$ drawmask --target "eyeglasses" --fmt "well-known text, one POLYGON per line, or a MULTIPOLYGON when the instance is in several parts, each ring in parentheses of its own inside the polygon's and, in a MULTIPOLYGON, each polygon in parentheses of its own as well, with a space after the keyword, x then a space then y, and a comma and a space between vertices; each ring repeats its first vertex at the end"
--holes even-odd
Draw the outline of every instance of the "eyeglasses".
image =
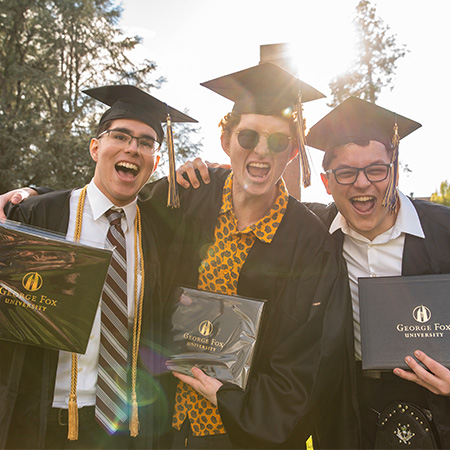
MULTIPOLYGON (((278 153, 283 152, 289 145, 291 137, 285 134, 280 132, 270 134, 262 133, 262 135, 266 137, 267 146, 271 152, 278 153)), ((254 130, 250 129, 244 129, 239 131, 236 131, 238 142, 241 147, 247 150, 253 150, 257 146, 260 139, 261 134, 254 130)))
POLYGON ((144 153, 154 154, 158 151, 161 145, 155 138, 149 137, 136 137, 122 131, 116 130, 106 130, 100 134, 97 138, 98 140, 102 137, 107 134, 108 135, 113 146, 119 149, 123 149, 130 145, 133 139, 136 139, 139 150, 144 153))
POLYGON ((391 164, 374 164, 361 168, 351 167, 347 167, 330 170, 325 171, 328 174, 334 174, 335 179, 338 184, 345 185, 350 185, 356 182, 360 172, 362 171, 365 175, 368 181, 373 182, 378 182, 382 181, 386 179, 389 173, 389 169, 394 164, 390 163, 391 164))

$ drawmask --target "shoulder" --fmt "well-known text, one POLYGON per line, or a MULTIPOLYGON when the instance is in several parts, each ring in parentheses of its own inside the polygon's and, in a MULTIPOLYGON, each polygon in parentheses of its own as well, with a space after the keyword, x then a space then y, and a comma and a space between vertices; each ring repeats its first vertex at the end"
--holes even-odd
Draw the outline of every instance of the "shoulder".
POLYGON ((37 208, 48 207, 55 208, 55 209, 65 204, 70 198, 72 190, 64 190, 60 191, 53 191, 46 193, 42 195, 34 196, 28 198, 16 205, 9 205, 9 215, 18 210, 25 212, 33 210, 37 208))
POLYGON ((327 204, 317 203, 314 202, 310 203, 304 203, 324 224, 328 230, 331 225, 338 212, 337 208, 334 202, 327 204))
POLYGON ((307 253, 310 257, 322 251, 326 248, 335 247, 332 243, 332 237, 329 233, 328 229, 321 219, 304 204, 299 202, 295 198, 290 197, 286 212, 281 224, 276 234, 277 243, 284 242, 292 250, 295 248, 307 253))
POLYGON ((68 216, 68 206, 72 190, 65 190, 63 191, 55 191, 42 195, 31 197, 16 205, 10 205, 8 211, 8 219, 31 224, 45 228, 52 228, 60 223, 61 216, 65 214, 68 216))
POLYGON ((450 207, 438 204, 423 200, 411 199, 412 202, 419 216, 421 223, 424 227, 432 227, 450 233, 450 207))

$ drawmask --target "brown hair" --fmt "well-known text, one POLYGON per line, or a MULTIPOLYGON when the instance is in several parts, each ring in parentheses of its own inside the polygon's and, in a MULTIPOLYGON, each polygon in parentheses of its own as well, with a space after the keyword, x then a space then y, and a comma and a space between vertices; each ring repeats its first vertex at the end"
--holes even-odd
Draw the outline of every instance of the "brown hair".
MULTIPOLYGON (((353 142, 349 142, 345 144, 336 147, 330 150, 325 152, 324 157, 322 162, 322 166, 325 171, 329 169, 332 161, 336 155, 336 151, 341 148, 344 148, 350 144, 354 144, 362 147, 366 147, 370 145, 370 140, 366 139, 362 139, 360 140, 356 140, 353 142)), ((393 149, 385 147, 388 153, 392 156, 393 149)))

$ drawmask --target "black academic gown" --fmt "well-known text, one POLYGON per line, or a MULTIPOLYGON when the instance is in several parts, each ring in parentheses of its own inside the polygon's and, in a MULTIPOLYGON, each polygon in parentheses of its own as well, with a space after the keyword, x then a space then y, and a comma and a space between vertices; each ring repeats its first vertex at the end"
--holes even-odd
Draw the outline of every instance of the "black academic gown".
MULTIPOLYGON (((416 209, 425 235, 425 239, 406 234, 402 265, 402 275, 445 274, 450 273, 450 208, 422 200, 412 199, 413 204, 416 209)), ((408 401, 422 406, 431 411, 433 418, 433 422, 438 433, 442 448, 450 448, 450 398, 433 394, 428 390, 410 382, 401 379, 392 374, 383 374, 383 380, 369 382, 371 393, 363 392, 360 388, 358 395, 360 402, 372 401, 378 412, 386 406, 394 399, 408 401)), ((328 229, 337 213, 336 207, 333 203, 329 205, 309 204, 310 208, 321 218, 328 229)), ((372 414, 361 411, 363 422, 363 435, 366 443, 373 442, 373 424, 376 419, 372 414), (365 426, 369 432, 364 432, 365 426)), ((333 235, 342 252, 344 236, 338 229, 333 235)), ((368 386, 366 380, 363 386, 368 386)), ((362 379, 360 373, 357 378, 362 379)))
MULTIPOLYGON (((344 262, 334 242, 318 219, 294 198, 290 198, 286 212, 272 243, 255 242, 240 273, 237 294, 267 300, 261 338, 258 344, 248 385, 245 391, 232 384, 224 384, 217 393, 219 410, 230 439, 237 448, 304 448, 307 437, 317 432, 313 448, 357 448, 359 440, 355 405, 352 401, 351 361, 354 357, 351 330, 351 307, 344 262)), ((181 190, 181 208, 168 214, 165 207, 167 184, 164 180, 153 185, 149 193, 151 208, 160 221, 158 231, 171 236, 165 252, 165 282, 169 285, 197 286, 199 266, 212 239, 221 203, 223 185, 228 171, 211 170, 211 183, 197 189, 181 190)))
MULTIPOLYGON (((0 448, 44 448, 48 414, 52 404, 58 357, 58 351, 0 341, 0 448)), ((158 379, 153 372, 159 351, 161 315, 160 269, 156 243, 154 239, 153 226, 145 216, 142 221, 143 237, 143 249, 145 257, 145 291, 137 382, 140 424, 140 435, 132 440, 133 448, 152 448, 152 441, 165 432, 167 427, 167 417, 162 424, 160 411, 167 411, 167 404, 158 379)), ((19 205, 11 207, 8 218, 66 234, 68 225, 70 191, 57 191, 46 195, 31 198, 19 205)))

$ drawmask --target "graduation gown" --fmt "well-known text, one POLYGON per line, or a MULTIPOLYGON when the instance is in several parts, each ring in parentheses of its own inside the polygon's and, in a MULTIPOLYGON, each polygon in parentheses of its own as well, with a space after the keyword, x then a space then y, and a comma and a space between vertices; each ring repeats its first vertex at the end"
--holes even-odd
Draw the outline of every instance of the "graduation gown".
MULTIPOLYGON (((52 405, 58 357, 58 351, 0 341, 0 448, 7 446, 11 448, 44 448, 45 438, 49 410, 52 405)), ((160 269, 156 243, 152 224, 148 222, 148 216, 142 220, 143 238, 143 250, 145 257, 145 288, 142 329, 138 367, 137 390, 139 407, 140 435, 132 440, 134 448, 152 448, 152 441, 166 431, 167 423, 161 424, 159 411, 167 409, 165 398, 157 378, 153 376, 150 368, 154 366, 153 360, 158 356, 160 337, 161 312, 160 269)), ((46 195, 31 198, 19 205, 11 207, 7 217, 11 219, 62 233, 67 233, 69 214, 69 203, 71 191, 56 191, 46 195)))
MULTIPOLYGON (((403 253, 402 270, 402 275, 445 274, 450 273, 450 208, 422 200, 412 199, 413 204, 417 212, 425 235, 425 239, 406 234, 403 253)), ((431 411, 434 425, 439 437, 442 448, 450 448, 450 397, 436 395, 428 390, 408 381, 399 378, 392 374, 386 374, 381 381, 370 382, 374 385, 378 384, 374 388, 377 401, 377 407, 381 409, 388 404, 393 396, 403 395, 408 397, 407 401, 422 405, 431 411)), ((334 203, 327 205, 312 203, 310 207, 321 219, 328 229, 337 213, 337 209, 334 203)), ((342 252, 344 236, 338 229, 333 235, 342 252)), ((359 392, 360 399, 365 396, 366 392, 359 392)))
MULTIPOLYGON (((237 448, 304 448, 306 439, 317 431, 314 448, 357 448, 359 440, 355 405, 352 401, 352 384, 351 362, 354 357, 351 330, 351 305, 344 260, 325 227, 308 209, 291 197, 284 217, 270 245, 256 240, 240 272, 237 294, 267 300, 260 339, 258 343, 249 381, 245 391, 232 384, 224 384, 217 393, 219 411, 230 439, 237 448)), ((196 189, 181 190, 181 209, 168 212, 164 205, 167 197, 167 181, 156 182, 147 193, 153 214, 159 219, 158 233, 167 233, 164 263, 165 285, 197 287, 199 265, 213 239, 214 231, 221 204, 223 185, 229 171, 211 169, 211 183, 196 189)))

